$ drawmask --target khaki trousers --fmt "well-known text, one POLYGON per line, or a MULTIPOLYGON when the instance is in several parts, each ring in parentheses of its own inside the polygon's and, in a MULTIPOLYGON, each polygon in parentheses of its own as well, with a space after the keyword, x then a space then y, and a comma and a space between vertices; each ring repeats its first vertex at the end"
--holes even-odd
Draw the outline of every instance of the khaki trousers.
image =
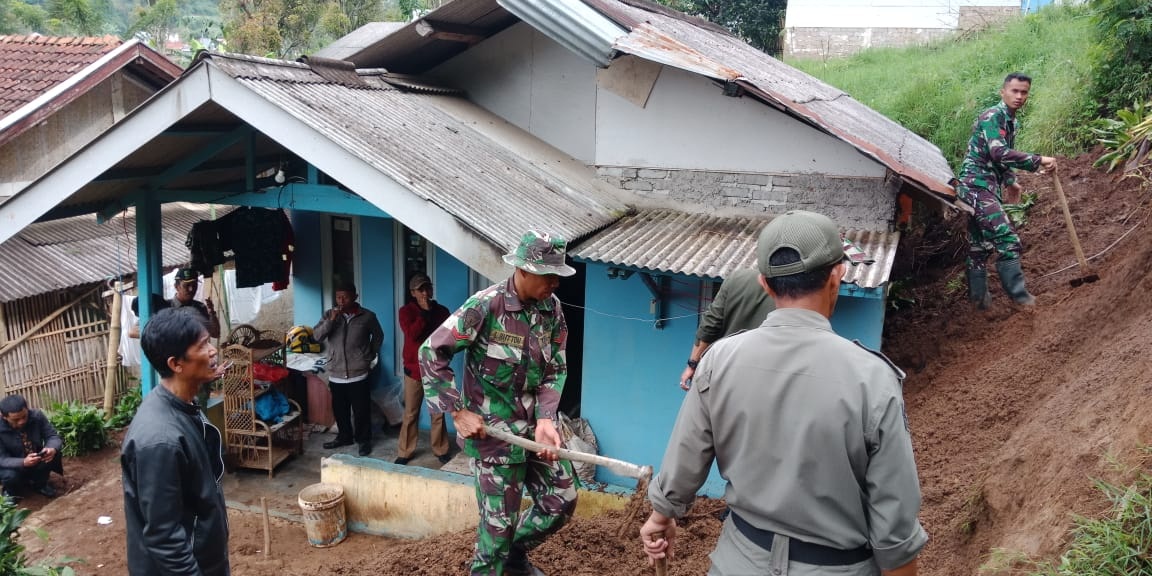
POLYGON ((788 557, 789 538, 778 533, 774 538, 771 551, 765 550, 747 538, 738 530, 729 516, 725 521, 716 548, 710 556, 712 563, 707 575, 714 576, 880 576, 880 570, 872 559, 857 564, 844 566, 818 566, 790 561, 788 557))
MULTIPOLYGON (((424 391, 422 382, 405 375, 404 380, 404 414, 399 437, 397 455, 403 458, 411 458, 416 449, 418 441, 418 428, 420 412, 424 402, 424 391)), ((449 446, 443 414, 432 414, 430 435, 433 454, 437 456, 448 454, 449 446)))

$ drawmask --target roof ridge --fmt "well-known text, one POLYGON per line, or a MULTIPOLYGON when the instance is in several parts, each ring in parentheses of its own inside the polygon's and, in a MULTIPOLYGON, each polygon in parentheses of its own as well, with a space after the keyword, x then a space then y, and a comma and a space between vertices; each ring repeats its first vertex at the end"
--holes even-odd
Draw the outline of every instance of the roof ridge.
POLYGON ((0 43, 18 44, 57 45, 118 45, 124 42, 119 37, 111 34, 100 36, 52 36, 33 33, 25 35, 0 35, 0 43))

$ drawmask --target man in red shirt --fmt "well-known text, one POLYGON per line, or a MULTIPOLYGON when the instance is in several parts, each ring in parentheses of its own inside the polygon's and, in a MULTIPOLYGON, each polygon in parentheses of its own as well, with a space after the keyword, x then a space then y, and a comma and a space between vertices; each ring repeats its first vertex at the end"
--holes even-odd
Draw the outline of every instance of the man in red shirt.
MULTIPOLYGON (((398 456, 394 463, 404 465, 410 462, 418 442, 418 422, 424 399, 424 391, 420 373, 418 351, 421 345, 435 329, 449 317, 450 311, 433 299, 433 287, 429 276, 417 273, 409 282, 411 300, 399 310, 399 320, 404 337, 403 358, 404 374, 404 400, 405 410, 398 445, 398 456)), ((432 450, 442 464, 450 461, 449 446, 443 413, 431 414, 431 438, 432 450)))

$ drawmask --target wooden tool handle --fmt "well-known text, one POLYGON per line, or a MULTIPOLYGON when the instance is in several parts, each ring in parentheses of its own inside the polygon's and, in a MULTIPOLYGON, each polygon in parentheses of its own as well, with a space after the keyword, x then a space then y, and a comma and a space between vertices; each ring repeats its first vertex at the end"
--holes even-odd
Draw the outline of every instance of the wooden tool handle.
POLYGON ((1086 273, 1088 269, 1088 264, 1084 254, 1076 232, 1069 206, 1065 195, 1057 172, 1053 171, 1052 176, 1053 184, 1057 194, 1077 260, 1081 269, 1082 273, 1086 273))
POLYGON ((652 470, 651 466, 641 466, 623 461, 602 456, 549 446, 518 436, 506 431, 485 424, 485 431, 489 435, 510 444, 516 445, 534 452, 549 450, 555 453, 562 459, 591 464, 608 468, 618 474, 633 478, 646 480, 651 478, 652 470))
MULTIPOLYGON (((656 576, 667 576, 668 570, 668 561, 667 550, 665 557, 655 560, 655 572, 656 576)), ((664 532, 655 532, 652 536, 652 540, 658 540, 664 538, 664 532)))

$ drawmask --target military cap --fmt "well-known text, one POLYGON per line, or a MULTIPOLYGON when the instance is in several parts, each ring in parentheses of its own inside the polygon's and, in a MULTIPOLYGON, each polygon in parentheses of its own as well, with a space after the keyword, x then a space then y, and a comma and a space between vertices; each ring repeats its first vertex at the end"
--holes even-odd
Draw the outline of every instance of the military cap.
POLYGON ((557 235, 530 230, 523 235, 515 251, 503 256, 504 262, 527 272, 540 275, 556 275, 565 277, 574 275, 576 271, 565 263, 566 240, 557 235))
POLYGON ((760 272, 767 278, 779 277, 820 270, 844 259, 845 253, 841 236, 837 226, 830 218, 821 214, 799 210, 792 210, 771 220, 761 231, 757 244, 757 261, 760 272), (769 264, 771 256, 783 248, 790 248, 799 252, 800 260, 789 264, 773 266, 769 264))

